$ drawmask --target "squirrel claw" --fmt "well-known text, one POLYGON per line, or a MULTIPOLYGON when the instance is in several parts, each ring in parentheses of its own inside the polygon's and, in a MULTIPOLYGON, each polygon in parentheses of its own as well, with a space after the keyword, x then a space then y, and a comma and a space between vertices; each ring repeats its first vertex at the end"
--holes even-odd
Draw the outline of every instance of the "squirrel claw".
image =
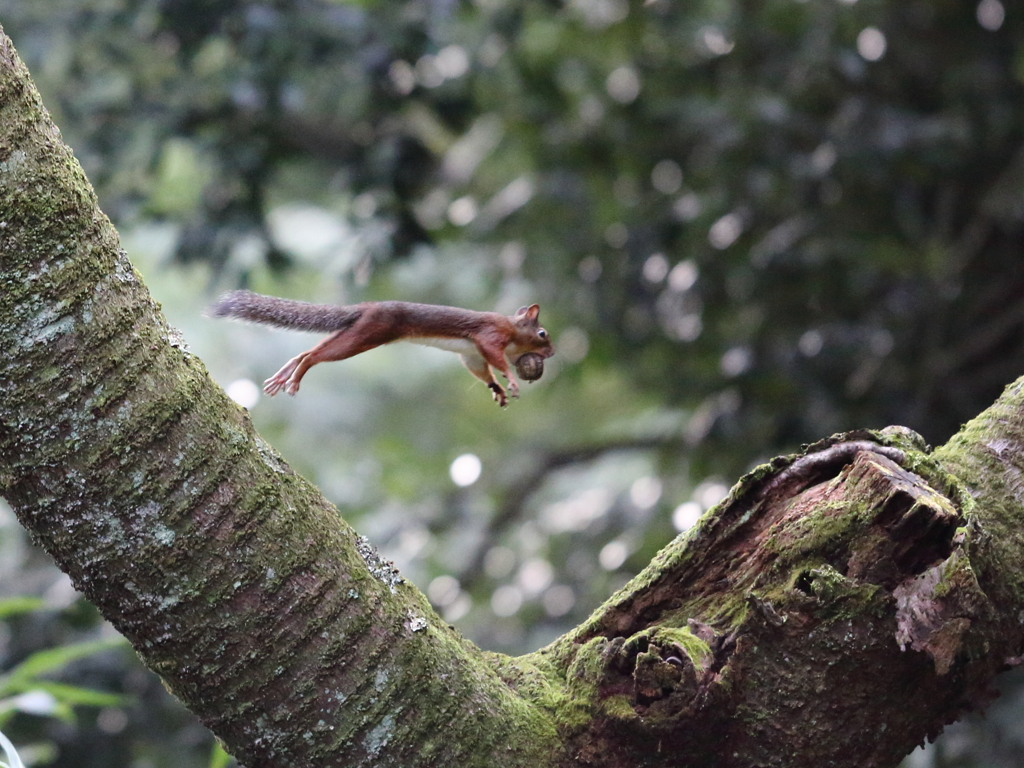
POLYGON ((503 408, 507 406, 507 399, 505 391, 499 384, 493 382, 488 384, 489 387, 492 391, 492 398, 503 408))
POLYGON ((273 396, 280 392, 286 384, 277 377, 271 377, 264 382, 263 392, 268 396, 273 396))

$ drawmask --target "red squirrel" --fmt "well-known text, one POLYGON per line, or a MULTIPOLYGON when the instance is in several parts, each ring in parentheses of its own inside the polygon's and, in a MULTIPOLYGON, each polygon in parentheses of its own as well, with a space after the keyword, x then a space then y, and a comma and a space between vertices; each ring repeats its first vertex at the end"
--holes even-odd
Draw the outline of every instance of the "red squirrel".
POLYGON ((371 302, 345 306, 322 305, 274 297, 238 290, 223 295, 208 311, 213 317, 229 317, 291 329, 333 333, 317 345, 293 358, 264 383, 264 393, 272 396, 283 390, 295 396, 306 372, 316 363, 343 360, 384 344, 404 340, 456 352, 468 370, 488 386, 495 401, 504 408, 508 396, 518 398, 519 387, 509 365, 518 366, 521 377, 532 380, 541 377, 544 359, 555 354, 549 335, 538 323, 539 305, 525 306, 509 317, 493 312, 481 312, 453 307, 393 301, 371 302), (499 371, 508 381, 508 392, 495 380, 492 369, 499 371))

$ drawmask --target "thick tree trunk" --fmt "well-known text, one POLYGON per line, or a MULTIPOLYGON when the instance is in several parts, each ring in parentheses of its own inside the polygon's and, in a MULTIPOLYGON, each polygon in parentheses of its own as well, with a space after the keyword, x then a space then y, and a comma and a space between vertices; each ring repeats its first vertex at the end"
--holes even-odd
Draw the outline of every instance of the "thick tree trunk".
POLYGON ((46 114, 9 40, 0 33, 0 384, 0 489, 29 531, 187 705, 249 766, 789 766, 888 766, 967 707, 983 704, 993 675, 1017 661, 1024 644, 1020 522, 1024 464, 1020 383, 934 455, 905 429, 841 436, 753 470, 694 530, 671 543, 648 568, 577 629, 534 655, 513 659, 480 652, 434 615, 423 597, 357 536, 311 486, 291 472, 176 338, 130 267, 79 168, 46 114))

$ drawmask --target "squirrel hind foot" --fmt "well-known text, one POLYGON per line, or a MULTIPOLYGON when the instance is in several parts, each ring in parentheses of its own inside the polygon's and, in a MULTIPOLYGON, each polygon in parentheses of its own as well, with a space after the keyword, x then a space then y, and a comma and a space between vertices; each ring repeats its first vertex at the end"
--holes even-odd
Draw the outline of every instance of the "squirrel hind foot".
POLYGON ((272 397, 282 390, 284 386, 284 382, 275 376, 268 379, 264 382, 263 391, 265 394, 272 397))

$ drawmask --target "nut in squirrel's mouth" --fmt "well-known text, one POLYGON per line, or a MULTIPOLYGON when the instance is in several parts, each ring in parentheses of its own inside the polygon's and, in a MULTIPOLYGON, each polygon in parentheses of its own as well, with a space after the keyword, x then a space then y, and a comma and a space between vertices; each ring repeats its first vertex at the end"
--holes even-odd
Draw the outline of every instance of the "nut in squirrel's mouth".
POLYGON ((524 380, 531 382, 540 379, 543 373, 544 365, 544 357, 539 354, 532 352, 528 352, 518 357, 513 363, 519 376, 524 380))

